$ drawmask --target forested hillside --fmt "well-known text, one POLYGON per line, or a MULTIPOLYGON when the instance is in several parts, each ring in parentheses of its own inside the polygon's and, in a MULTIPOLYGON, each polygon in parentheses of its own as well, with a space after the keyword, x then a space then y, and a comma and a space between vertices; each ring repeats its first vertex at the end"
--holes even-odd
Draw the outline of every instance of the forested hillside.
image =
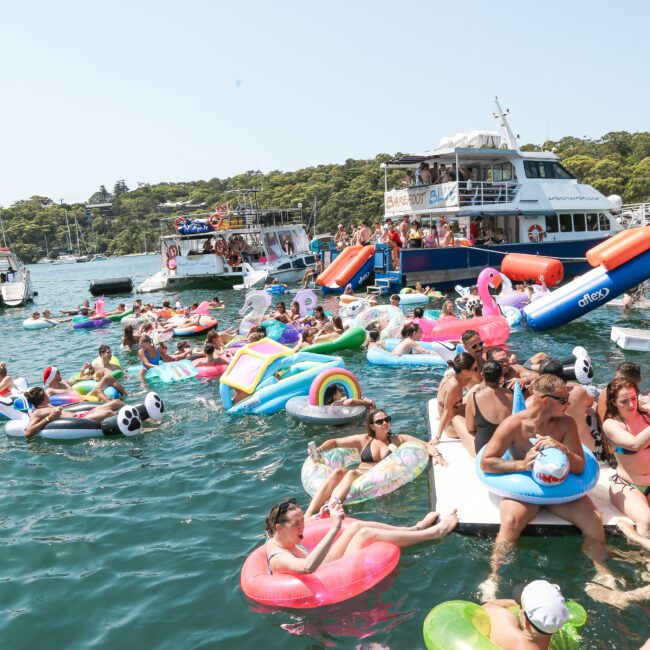
MULTIPOLYGON (((89 250, 114 254, 141 252, 146 244, 149 250, 156 249, 160 228, 160 219, 180 215, 182 211, 162 214, 159 205, 169 202, 188 201, 193 204, 206 203, 206 210, 212 210, 216 204, 231 199, 225 192, 230 189, 260 187, 264 190, 259 196, 261 208, 302 206, 307 216, 316 204, 318 232, 331 231, 338 222, 358 222, 364 219, 375 220, 382 216, 383 175, 379 164, 400 154, 381 154, 370 160, 348 160, 342 165, 320 165, 291 172, 273 171, 265 174, 249 171, 230 178, 140 186, 130 190, 123 181, 117 181, 110 193, 104 186, 88 200, 88 204, 112 204, 103 208, 89 208, 84 204, 61 205, 46 197, 35 196, 0 210, 7 238, 24 261, 32 262, 44 255, 46 240, 51 256, 68 250, 65 214, 71 224, 74 249, 76 245, 74 222, 76 217, 89 250)), ((569 137, 539 145, 524 145, 525 150, 555 150, 565 166, 584 182, 591 184, 604 194, 620 194, 626 203, 650 201, 650 133, 610 132, 597 141, 569 137)))

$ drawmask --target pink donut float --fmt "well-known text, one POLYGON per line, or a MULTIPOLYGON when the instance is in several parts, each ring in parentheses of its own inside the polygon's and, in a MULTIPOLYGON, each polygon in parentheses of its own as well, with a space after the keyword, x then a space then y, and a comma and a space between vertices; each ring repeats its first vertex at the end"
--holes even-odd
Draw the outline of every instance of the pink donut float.
POLYGON ((221 376, 225 370, 228 366, 228 364, 218 364, 220 365, 198 366, 197 378, 215 378, 221 376))
MULTIPOLYGON (((296 608, 313 608, 343 601, 358 595, 376 585, 393 571, 400 559, 400 548, 392 543, 377 541, 369 544, 352 555, 322 565, 312 574, 270 574, 264 544, 253 551, 246 560, 241 571, 241 586, 246 596, 257 602, 272 606, 296 608)), ((302 544, 311 551, 331 527, 329 519, 320 519, 306 522, 302 544)), ((357 520, 345 517, 341 531, 357 520)))
POLYGON ((460 340, 465 331, 472 329, 478 332, 486 346, 501 345, 507 341, 510 333, 510 328, 506 319, 502 316, 484 316, 463 320, 429 321, 425 319, 414 319, 420 326, 423 332, 422 341, 437 341, 460 340))

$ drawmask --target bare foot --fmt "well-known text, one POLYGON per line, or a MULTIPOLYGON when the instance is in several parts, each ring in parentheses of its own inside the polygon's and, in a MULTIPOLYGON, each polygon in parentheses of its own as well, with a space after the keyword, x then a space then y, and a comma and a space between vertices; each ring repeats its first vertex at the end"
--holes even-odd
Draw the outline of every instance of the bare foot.
POLYGON ((433 525, 435 521, 439 519, 439 513, 431 511, 422 519, 415 524, 412 528, 412 530, 422 530, 427 528, 433 525))
POLYGON ((488 602, 496 599, 499 585, 497 577, 491 574, 484 582, 479 585, 478 592, 478 597, 480 602, 488 602))
POLYGON ((616 525, 626 537, 631 541, 649 550, 650 550, 650 538, 643 536, 637 532, 636 527, 623 520, 619 520, 616 525))
POLYGON ((590 582, 592 584, 599 585, 607 589, 612 590, 617 590, 617 584, 616 579, 613 574, 606 572, 598 572, 590 582))
POLYGON ((629 604, 625 593, 617 590, 608 588, 594 582, 590 582, 585 585, 585 590, 588 595, 589 596, 596 601, 606 603, 619 609, 625 609, 629 604))
POLYGON ((433 526, 428 529, 432 533, 429 539, 437 539, 445 536, 454 530, 458 522, 457 511, 453 510, 452 512, 443 518, 433 526))

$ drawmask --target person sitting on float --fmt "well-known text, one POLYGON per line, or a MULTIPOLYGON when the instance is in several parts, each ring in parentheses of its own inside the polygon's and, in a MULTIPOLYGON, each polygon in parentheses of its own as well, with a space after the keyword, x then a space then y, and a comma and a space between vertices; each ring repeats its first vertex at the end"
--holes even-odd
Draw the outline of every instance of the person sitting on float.
MULTIPOLYGON (((25 437, 29 438, 35 435, 47 424, 61 417, 63 411, 62 407, 54 407, 50 404, 49 397, 44 389, 38 387, 33 387, 26 392, 25 396, 30 403, 35 407, 31 413, 25 431, 25 437)), ((117 414, 124 404, 121 400, 113 400, 96 407, 89 411, 71 414, 68 417, 88 419, 96 422, 100 422, 107 418, 117 414)))
POLYGON ((92 362, 92 366, 95 373, 100 373, 103 375, 111 375, 114 371, 121 370, 121 366, 113 363, 112 362, 113 355, 110 346, 106 345, 100 345, 98 352, 98 357, 92 362))
POLYGON ((115 315, 123 314, 126 310, 126 306, 125 303, 120 303, 117 308, 116 310, 108 312, 104 312, 104 316, 108 316, 115 315))
POLYGON ((397 308, 401 309, 401 298, 399 294, 392 294, 390 297, 390 305, 397 308))
POLYGON ((484 365, 481 375, 483 380, 468 396, 465 411, 466 426, 468 431, 474 438, 474 456, 488 443, 500 423, 512 413, 513 393, 502 386, 503 372, 502 367, 497 361, 487 361, 484 365))
POLYGON ((319 331, 315 338, 315 342, 322 341, 330 341, 339 337, 345 330, 341 317, 337 315, 332 317, 330 320, 330 327, 326 327, 328 331, 319 331))
POLYGON ((164 362, 171 362, 175 359, 161 348, 155 346, 151 337, 145 334, 140 337, 140 349, 138 353, 139 358, 143 366, 139 373, 140 380, 143 380, 145 374, 149 369, 160 365, 164 362))
POLYGON ((306 516, 297 503, 297 499, 293 498, 277 504, 272 508, 264 523, 268 539, 265 547, 269 573, 313 574, 323 563, 331 562, 355 553, 372 541, 383 541, 392 543, 402 548, 428 541, 439 539, 450 533, 457 524, 456 510, 440 520, 438 513, 430 512, 421 520, 411 527, 398 527, 376 522, 358 521, 349 526, 339 535, 345 514, 342 504, 333 499, 317 516, 329 516, 331 521, 330 529, 310 552, 301 544, 306 516))
POLYGON ((224 306, 224 304, 219 298, 217 294, 215 294, 211 299, 208 304, 208 305, 211 309, 220 308, 224 306))
POLYGON ((617 463, 616 472, 610 483, 609 492, 612 503, 632 521, 633 526, 620 519, 617 525, 628 539, 650 550, 650 414, 638 408, 639 387, 631 381, 618 379, 609 383, 606 389, 607 408, 603 425, 603 433, 614 446, 613 450, 617 463))
POLYGON ((344 289, 343 295, 350 296, 354 296, 355 294, 351 284, 347 284, 344 289))
MULTIPOLYGON (((472 356, 474 357, 477 362, 479 374, 482 370, 483 365, 487 359, 485 352, 485 345, 479 333, 476 330, 470 329, 462 333, 461 342, 466 351, 472 356)), ((468 386, 471 387, 473 383, 468 386)))
MULTIPOLYGON (((317 451, 321 453, 336 448, 344 448, 355 449, 360 453, 360 465, 355 469, 349 469, 341 468, 334 470, 314 495, 305 516, 316 514, 323 505, 332 497, 344 502, 354 482, 366 471, 381 461, 406 442, 416 442, 427 449, 431 457, 437 458, 440 454, 437 446, 407 434, 395 434, 391 432, 391 424, 392 418, 384 410, 373 407, 366 417, 366 432, 361 434, 329 439, 318 446, 317 451)), ((373 400, 366 400, 360 405, 369 406, 373 400)), ((332 400, 336 394, 332 391, 327 397, 332 400)), ((341 391, 340 398, 344 397, 341 391)))
POLYGON ((133 325, 129 324, 124 327, 123 336, 121 344, 121 349, 124 351, 137 351, 139 348, 139 342, 135 335, 133 325))
POLYGON ((283 323, 288 324, 292 322, 289 314, 286 309, 286 305, 284 301, 279 301, 276 306, 275 311, 271 314, 270 318, 283 323))
POLYGON ((8 374, 7 366, 5 362, 0 362, 0 397, 8 396, 15 387, 13 378, 8 374))
POLYGON ((289 318, 291 323, 297 322, 301 320, 300 306, 295 300, 290 303, 290 309, 288 313, 289 318))
POLYGON ((205 366, 210 366, 227 365, 230 363, 230 359, 222 356, 215 356, 215 347, 210 343, 206 343, 203 348, 205 356, 195 361, 194 365, 198 367, 205 366))
POLYGON ((317 333, 317 328, 307 327, 302 331, 300 339, 293 349, 296 352, 301 350, 314 344, 317 333))
POLYGON ((86 316, 90 315, 91 311, 90 303, 88 299, 84 299, 83 303, 76 308, 69 310, 60 310, 62 314, 72 316, 78 315, 82 315, 86 316))
POLYGON ((442 305, 440 315, 438 319, 440 322, 449 321, 456 321, 457 317, 454 311, 454 303, 450 300, 446 300, 442 305))
POLYGON ((308 268, 305 272, 303 276, 302 283, 302 288, 307 288, 310 281, 315 280, 323 271, 323 265, 321 257, 318 253, 314 256, 315 262, 314 268, 308 268))
MULTIPOLYGON (((631 362, 623 362, 617 366, 614 379, 623 379, 628 380, 639 387, 642 381, 642 373, 641 368, 638 364, 631 362)), ((597 405, 597 411, 598 417, 600 424, 604 421, 607 408, 607 399, 606 390, 602 390, 599 395, 597 405)), ((650 411, 648 403, 648 397, 639 393, 638 398, 639 410, 650 411)))
POLYGON ((384 345, 380 338, 381 334, 379 330, 375 328, 368 329, 366 345, 367 351, 374 347, 378 347, 384 349, 384 345))
MULTIPOLYGON (((499 425, 483 451, 480 466, 485 473, 502 474, 527 471, 531 469, 537 456, 542 450, 553 447, 559 449, 567 456, 570 473, 581 474, 585 467, 585 458, 574 419, 566 414, 569 397, 569 392, 564 381, 553 375, 541 375, 531 383, 533 399, 525 410, 512 414, 499 425), (509 449, 512 459, 502 458, 509 449), (529 441, 531 437, 536 439, 534 444, 529 441)), ((605 535, 601 517, 590 498, 586 495, 568 503, 541 505, 521 502, 514 497, 502 497, 500 504, 500 514, 501 524, 492 553, 490 574, 480 587, 483 600, 492 600, 498 587, 499 570, 515 546, 524 528, 538 513, 541 507, 546 507, 552 513, 565 519, 579 528, 584 537, 583 550, 593 562, 597 572, 596 581, 613 583, 613 577, 605 565, 605 535)))
POLYGON ((414 322, 403 327, 401 331, 401 340, 392 352, 393 355, 400 356, 408 354, 418 354, 431 355, 436 353, 423 347, 419 343, 423 334, 422 329, 414 322))
POLYGON ((453 374, 444 376, 439 388, 437 398, 439 417, 439 425, 435 438, 438 442, 445 431, 449 437, 460 439, 463 445, 471 455, 475 456, 474 443, 474 436, 469 432, 465 416, 465 405, 463 401, 463 391, 481 381, 481 375, 475 358, 466 351, 455 356, 448 364, 453 374))
POLYGON ((71 319, 71 317, 61 318, 63 319, 57 319, 52 317, 51 312, 47 307, 43 311, 43 319, 49 322, 54 323, 58 323, 69 322, 71 319))
MULTIPOLYGON (((68 382, 60 382, 61 385, 74 385, 80 382, 89 380, 97 382, 91 390, 86 393, 86 397, 96 397, 100 402, 109 403, 113 398, 108 396, 105 392, 106 388, 113 387, 120 395, 125 396, 127 392, 120 382, 109 374, 106 374, 102 371, 95 371, 92 364, 88 362, 84 363, 76 379, 72 379, 68 382)), ((54 386, 56 387, 57 385, 55 381, 54 386)), ((66 390, 60 392, 69 392, 66 390)))

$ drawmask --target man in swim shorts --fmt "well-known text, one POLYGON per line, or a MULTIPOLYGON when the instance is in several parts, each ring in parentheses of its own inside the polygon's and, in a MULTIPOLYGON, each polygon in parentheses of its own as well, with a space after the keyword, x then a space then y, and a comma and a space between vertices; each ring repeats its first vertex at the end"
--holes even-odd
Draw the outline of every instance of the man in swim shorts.
POLYGON ((65 415, 69 417, 89 419, 96 422, 100 422, 107 418, 116 414, 124 404, 119 400, 113 400, 86 412, 70 414, 63 414, 63 407, 54 407, 50 404, 49 397, 44 389, 39 387, 35 387, 28 390, 24 395, 34 407, 34 411, 31 414, 25 432, 25 437, 31 437, 35 435, 47 424, 65 415))
MULTIPOLYGON (((568 456, 570 473, 580 474, 586 465, 576 423, 566 412, 569 400, 569 390, 563 380, 553 375, 543 374, 531 383, 532 398, 526 410, 511 415, 501 423, 484 449, 480 467, 484 472, 494 474, 505 474, 530 470, 537 455, 545 448, 557 447, 568 456), (509 449, 512 460, 501 458, 509 449), (532 445, 529 438, 535 438, 536 442, 532 445)), ((520 501, 513 497, 502 498, 500 505, 500 528, 494 546, 491 561, 491 572, 488 578, 480 587, 484 600, 494 599, 498 585, 498 571, 516 544, 523 530, 533 519, 543 507, 578 527, 585 538, 583 549, 593 562, 600 581, 611 580, 611 574, 605 566, 605 535, 601 516, 588 496, 583 496, 576 500, 566 503, 541 506, 520 501)))
POLYGON ((569 619, 569 615, 564 598, 558 586, 543 580, 536 580, 526 584, 517 585, 513 591, 513 599, 493 600, 482 605, 491 619, 490 640, 497 646, 505 650, 546 650, 550 645, 552 635, 560 630, 569 619), (513 611, 514 606, 517 610, 513 611))

